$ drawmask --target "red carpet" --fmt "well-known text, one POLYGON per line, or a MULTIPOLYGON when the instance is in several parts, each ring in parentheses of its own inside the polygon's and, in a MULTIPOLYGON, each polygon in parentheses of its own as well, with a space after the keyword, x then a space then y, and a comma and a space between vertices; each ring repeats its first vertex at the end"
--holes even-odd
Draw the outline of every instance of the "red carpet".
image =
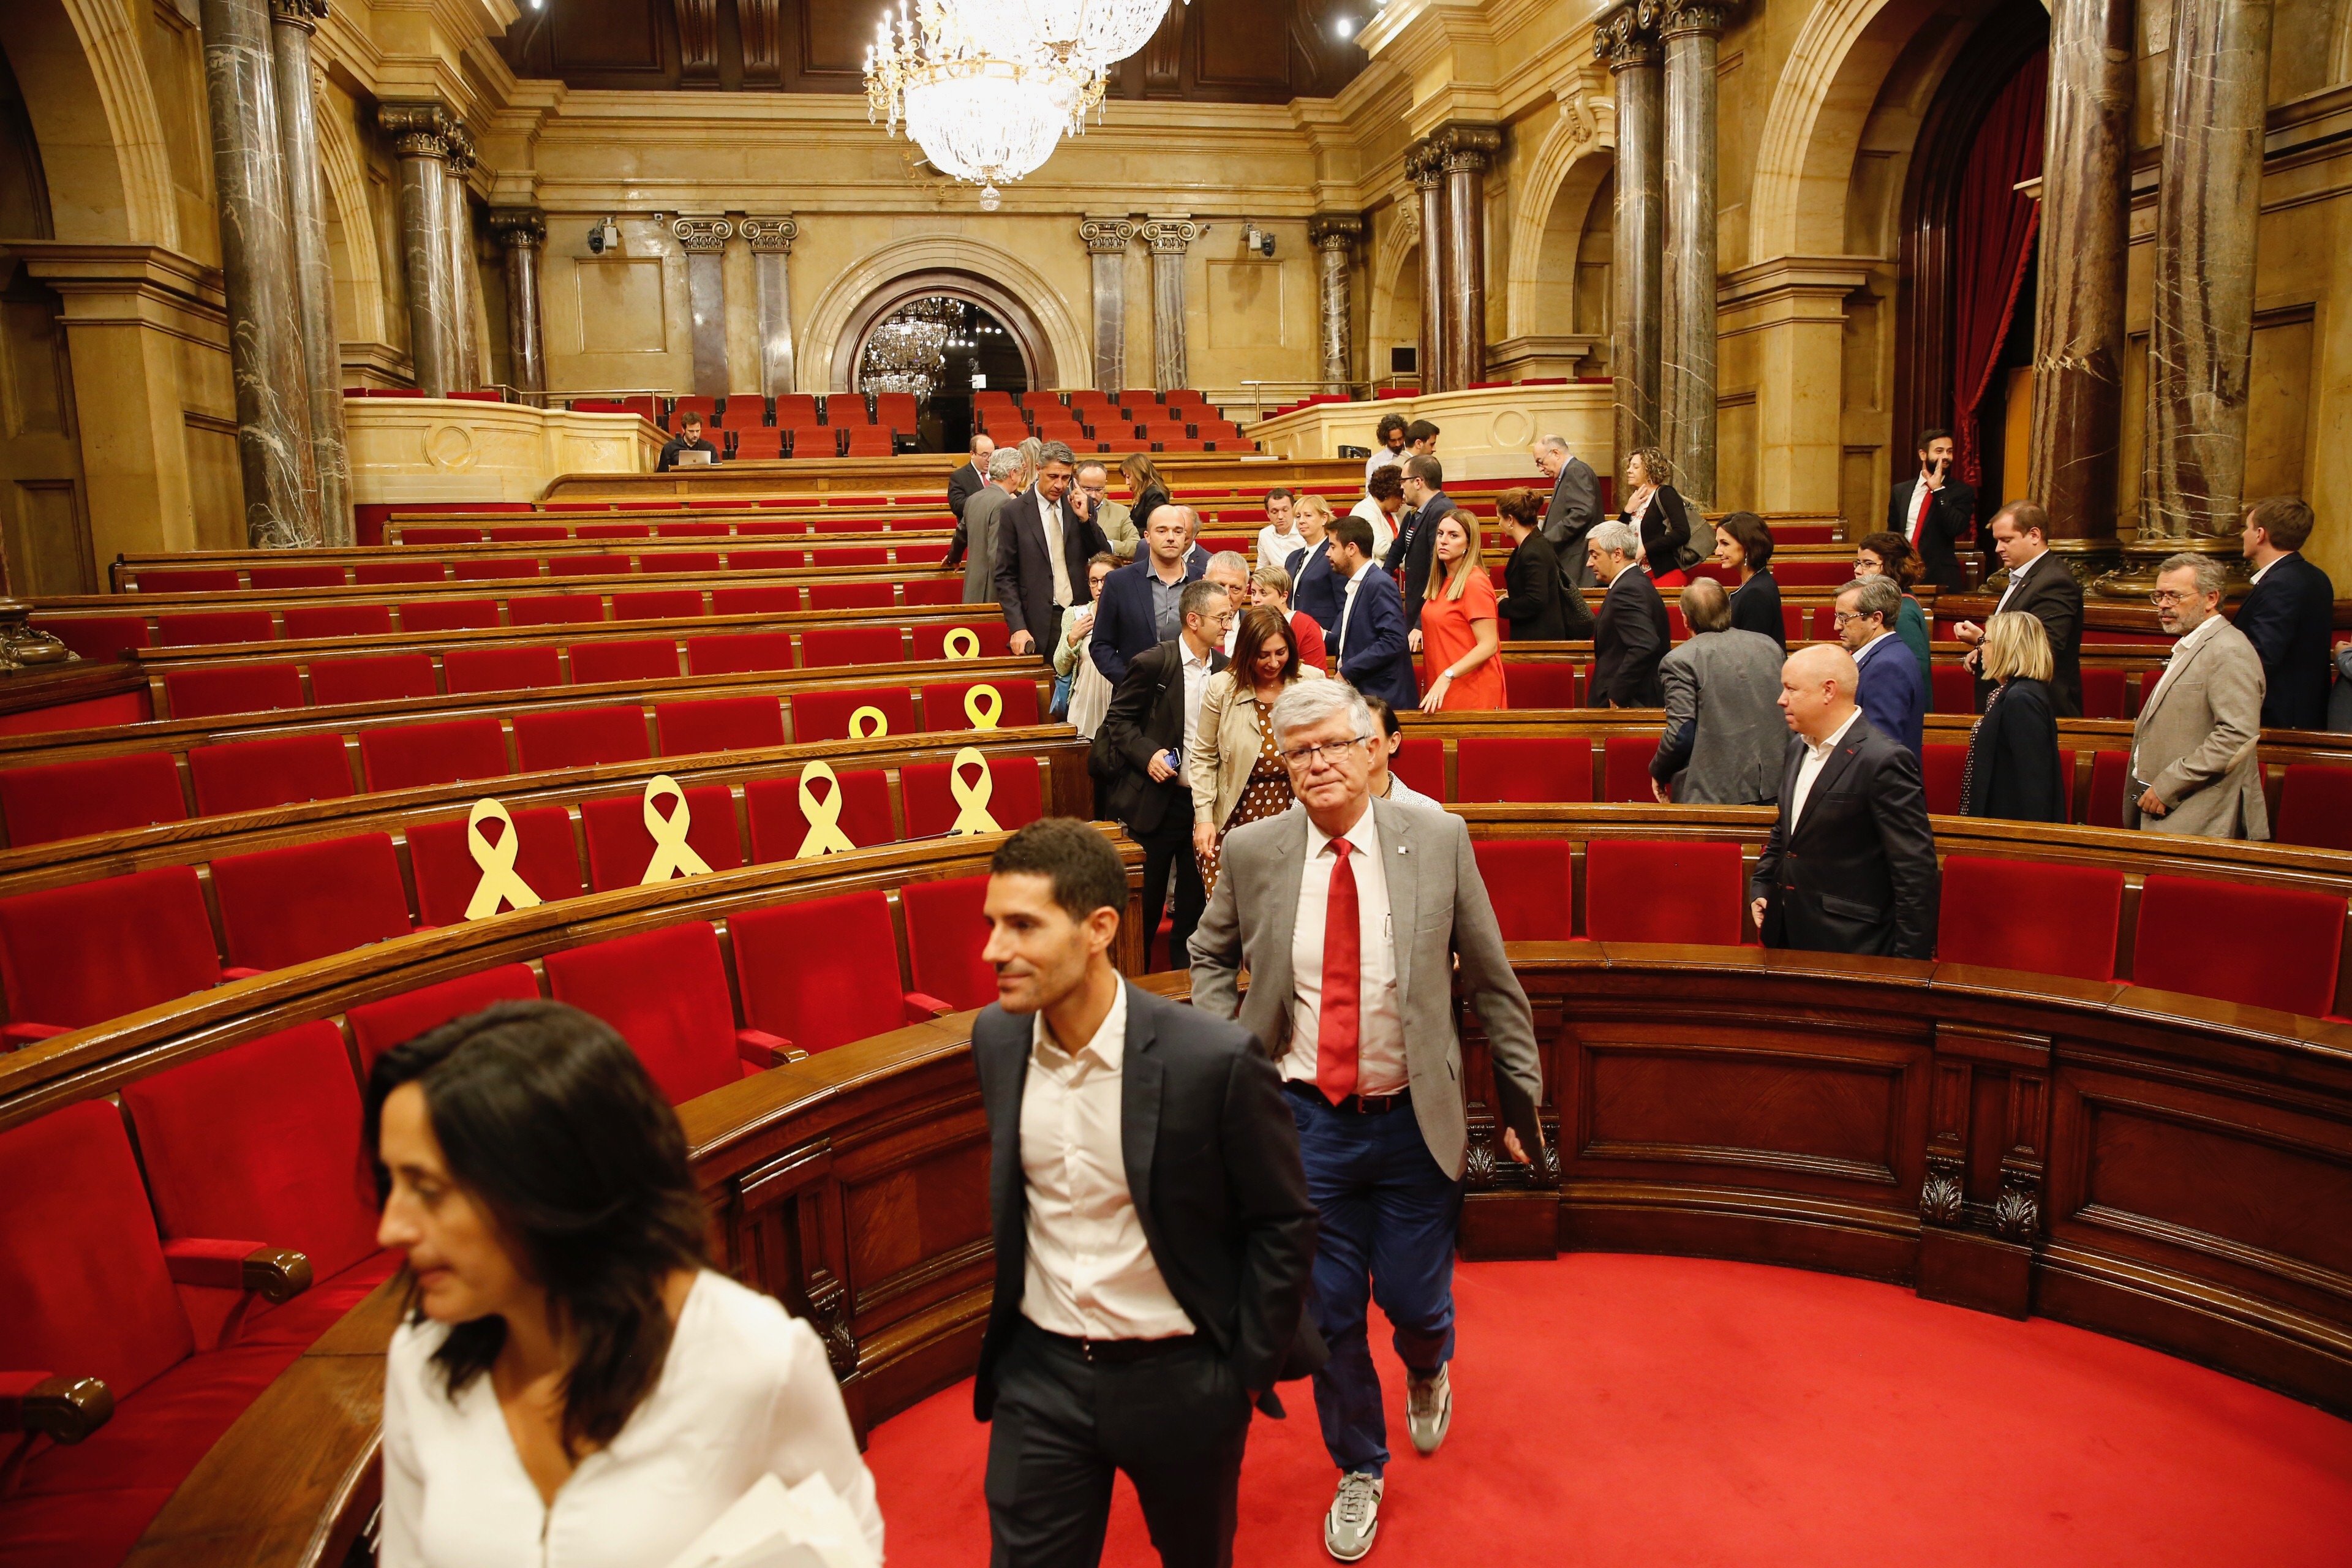
MULTIPOLYGON (((1458 1268, 1459 1336, 1453 1434, 1434 1458, 1415 1456, 1403 1436, 1402 1375, 1374 1317, 1393 1452, 1374 1566, 1486 1562, 1510 1568, 1563 1565, 1983 1564, 2352 1566, 2352 1424, 2164 1354, 2042 1320, 2021 1323, 1924 1301, 1898 1288, 1797 1270, 1678 1258, 1583 1254, 1548 1263, 1484 1264, 1458 1268)), ((988 1559, 982 1475, 987 1429, 971 1421, 968 1382, 877 1428, 868 1456, 887 1521, 890 1568, 977 1568, 988 1559)), ((1290 1419, 1255 1423, 1244 1471, 1236 1563, 1248 1568, 1328 1565, 1319 1531, 1336 1477, 1320 1446, 1308 1384, 1284 1385, 1290 1419)), ((1130 1492, 1121 1480, 1104 1562, 1117 1568, 1156 1564, 1130 1492)))

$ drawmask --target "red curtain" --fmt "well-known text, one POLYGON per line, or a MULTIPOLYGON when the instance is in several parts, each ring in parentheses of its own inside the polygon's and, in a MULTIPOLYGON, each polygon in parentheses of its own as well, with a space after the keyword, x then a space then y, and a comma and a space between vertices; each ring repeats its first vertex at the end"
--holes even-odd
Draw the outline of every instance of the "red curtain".
POLYGON ((2042 174, 2046 109, 2047 54, 2033 56, 1994 98, 1971 150, 1958 195, 1955 226, 1956 309, 1954 347, 1956 468, 1971 487, 1982 482, 1976 416, 2011 329, 2020 292, 2032 253, 2040 205, 2014 187, 2042 174))

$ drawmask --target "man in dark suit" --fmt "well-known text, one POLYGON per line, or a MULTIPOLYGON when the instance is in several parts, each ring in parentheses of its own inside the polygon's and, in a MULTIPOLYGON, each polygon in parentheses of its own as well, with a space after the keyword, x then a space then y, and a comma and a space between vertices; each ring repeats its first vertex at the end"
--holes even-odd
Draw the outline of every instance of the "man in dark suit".
POLYGON ((1584 547, 1585 534, 1601 516, 1598 479, 1591 467, 1572 454, 1565 439, 1554 434, 1541 437, 1530 450, 1538 469, 1554 483, 1540 531, 1560 563, 1564 577, 1576 587, 1594 585, 1584 547))
POLYGON ((965 502, 987 483, 989 464, 994 450, 994 444, 991 437, 982 434, 973 436, 970 445, 970 460, 950 474, 948 489, 949 510, 961 523, 963 518, 965 502))
POLYGON ((1115 1471, 1129 1476, 1162 1563, 1173 1568, 1226 1568, 1232 1561, 1238 1478, 1253 1405, 1280 1415, 1275 1382, 1312 1373, 1324 1354, 1304 1309, 1317 1227, 1292 1114, 1271 1061, 1244 1027, 1128 985, 1109 960, 1128 900, 1120 859, 1099 832, 1066 817, 1024 826, 994 852, 984 907, 999 999, 973 1021, 971 1051, 989 1125, 995 1286, 974 1384, 975 1415, 993 1424, 984 1482, 995 1563, 1032 1568, 1092 1568, 1100 1559, 1115 1471))
POLYGON ((1918 442, 1919 472, 1895 486, 1889 506, 1887 530, 1905 537, 1920 559, 1925 577, 1946 592, 1958 592, 1964 584, 1955 544, 1972 527, 1976 496, 1973 487, 1949 475, 1956 445, 1948 431, 1930 428, 1921 433, 1918 442))
POLYGON ((1873 729, 1854 702, 1859 672, 1844 648, 1816 645, 1800 649, 1784 664, 1780 701, 1791 733, 1779 799, 1780 812, 1751 877, 1751 914, 1766 946, 1919 959, 1934 956, 1938 910, 1938 869, 1919 760, 1906 747, 1873 729))
POLYGON ((1178 637, 1157 645, 1133 659, 1110 698, 1101 728, 1102 738, 1125 765, 1108 793, 1104 805, 1145 850, 1143 882, 1147 952, 1172 878, 1174 885, 1170 955, 1171 967, 1182 967, 1184 948, 1205 904, 1206 893, 1192 849, 1192 804, 1186 766, 1199 722, 1202 689, 1227 663, 1221 647, 1235 610, 1223 585, 1200 579, 1187 584, 1181 597, 1181 629, 1178 637))
POLYGON ((1089 603, 1087 562, 1109 548, 1106 537, 1083 511, 1083 500, 1073 500, 1074 455, 1065 443, 1045 443, 1032 488, 1006 505, 997 522, 995 569, 997 597, 1008 626, 1012 653, 1037 653, 1050 662, 1064 607, 1089 603))
MULTIPOLYGON (((2032 501, 2014 501, 2004 506, 1989 525, 1993 546, 2010 576, 1994 613, 2028 612, 2042 621, 2053 659, 2053 685, 2061 718, 2081 717, 2083 686, 2079 654, 2084 620, 2082 588, 2063 561, 2050 552, 2047 542, 2048 516, 2042 508, 2032 501)), ((1965 621, 1955 627, 1954 637, 1970 647, 1962 662, 1975 674, 1975 708, 1981 713, 1992 684, 1981 673, 1982 626, 1965 621)))
POLYGON ((1588 693, 1588 708, 1655 708, 1664 706, 1664 691, 1660 668, 1671 644, 1670 624, 1660 595, 1640 561, 1643 546, 1634 525, 1612 520, 1597 524, 1586 533, 1587 557, 1597 580, 1609 585, 1593 622, 1594 659, 1588 693))
POLYGON ((2313 509, 2298 497, 2274 497, 2256 501, 2247 508, 2241 537, 2243 553, 2253 569, 2253 584, 2233 616, 2236 627, 2252 643, 2261 659, 2267 685, 2261 718, 2264 728, 2326 730, 2332 665, 2333 586, 2328 575, 2299 552, 2314 526, 2313 509))
POLYGON ((1335 520, 1328 529, 1331 569, 1341 582, 1341 606, 1328 644, 1332 670, 1360 691, 1382 697, 1401 709, 1416 707, 1421 700, 1408 644, 1402 602, 1395 584, 1372 563, 1370 525, 1353 515, 1335 520))
POLYGON ((1882 574, 1849 583, 1834 598, 1834 626, 1841 643, 1853 658, 1859 672, 1857 703, 1874 729, 1902 742, 1916 756, 1923 756, 1924 720, 1929 701, 1917 663, 1891 626, 1899 615, 1902 595, 1895 579, 1882 574))
POLYGON ((1403 469, 1403 496, 1409 510, 1382 564, 1389 573, 1402 573, 1402 589, 1409 649, 1418 654, 1421 647, 1421 612, 1431 569, 1438 522, 1457 510, 1455 503, 1443 492, 1443 468, 1433 455, 1408 458, 1403 469))
POLYGON ((1153 510, 1138 560, 1106 577, 1090 638, 1089 652, 1097 670, 1114 689, 1124 679, 1131 660, 1148 649, 1176 637, 1181 630, 1181 598, 1186 584, 1201 579, 1207 556, 1190 548, 1195 522, 1191 509, 1168 503, 1153 510))

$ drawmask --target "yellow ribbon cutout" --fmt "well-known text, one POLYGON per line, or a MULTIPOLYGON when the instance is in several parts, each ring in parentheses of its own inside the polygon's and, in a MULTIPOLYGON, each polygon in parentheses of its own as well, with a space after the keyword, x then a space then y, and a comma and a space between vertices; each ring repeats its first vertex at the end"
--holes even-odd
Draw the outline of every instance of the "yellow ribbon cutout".
POLYGON ((805 764, 798 779, 799 804, 810 829, 793 858, 814 858, 832 853, 851 851, 856 847, 838 825, 844 804, 842 787, 835 773, 826 763, 817 759, 805 764), (820 801, 811 784, 819 779, 832 784, 831 792, 820 801))
POLYGON ((868 705, 860 707, 852 712, 849 721, 849 736, 853 741, 887 736, 887 717, 877 707, 868 705), (869 720, 873 722, 871 730, 860 730, 861 721, 869 720))
POLYGON ((965 747, 957 752, 951 765, 949 784, 961 813, 949 831, 950 837, 1003 831, 986 809, 992 795, 992 774, 986 758, 978 748, 965 747), (967 784, 963 773, 967 763, 978 770, 977 784, 967 784))
POLYGON ((965 712, 972 729, 979 731, 993 731, 999 728, 999 718, 1003 709, 1003 696, 994 687, 982 685, 968 688, 964 700, 965 712))
POLYGON ((539 906, 542 900, 514 870, 520 848, 519 834, 506 806, 496 798, 484 798, 474 805, 467 820, 467 843, 472 858, 483 873, 464 913, 467 921, 485 918, 499 912, 502 902, 519 910, 539 906), (497 844, 491 844, 481 830, 483 823, 495 820, 506 829, 497 844))
POLYGON ((712 868, 688 842, 691 812, 676 780, 667 774, 655 776, 646 784, 643 799, 643 820, 657 848, 641 881, 641 886, 660 883, 680 877, 712 873, 712 868), (656 800, 666 795, 677 798, 677 810, 666 816, 656 808, 656 800))
POLYGON ((950 629, 946 635, 943 643, 943 658, 963 660, 977 659, 981 653, 981 642, 976 631, 970 627, 959 626, 950 629))

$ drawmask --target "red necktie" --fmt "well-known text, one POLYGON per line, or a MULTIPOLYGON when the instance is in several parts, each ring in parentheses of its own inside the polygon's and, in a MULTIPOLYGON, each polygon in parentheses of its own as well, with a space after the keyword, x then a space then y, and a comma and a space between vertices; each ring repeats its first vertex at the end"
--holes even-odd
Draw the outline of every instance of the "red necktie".
POLYGON ((1358 890, 1349 857, 1354 847, 1344 837, 1329 841, 1337 861, 1332 869, 1327 906, 1321 997, 1318 1024, 1317 1084, 1335 1106, 1358 1089, 1359 1073, 1360 931, 1358 890))
POLYGON ((1923 487, 1920 491, 1920 498, 1911 522, 1909 540, 1916 554, 1918 547, 1925 520, 1935 492, 1923 487))

